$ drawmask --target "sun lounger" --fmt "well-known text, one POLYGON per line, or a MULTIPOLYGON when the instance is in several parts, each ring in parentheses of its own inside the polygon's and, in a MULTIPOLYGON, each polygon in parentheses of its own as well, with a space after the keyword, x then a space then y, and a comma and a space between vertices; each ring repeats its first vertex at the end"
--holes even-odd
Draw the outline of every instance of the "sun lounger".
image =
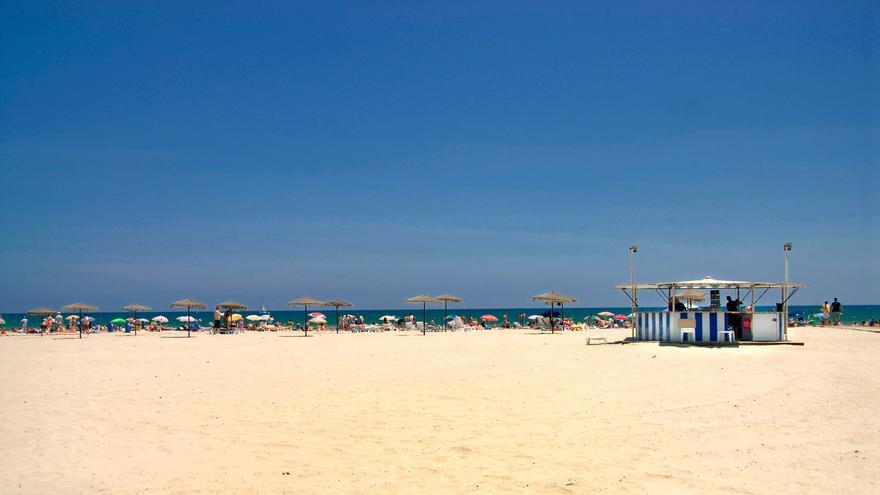
POLYGON ((604 331, 590 330, 585 331, 586 339, 586 344, 590 345, 593 340, 601 341, 607 344, 607 333, 604 331))

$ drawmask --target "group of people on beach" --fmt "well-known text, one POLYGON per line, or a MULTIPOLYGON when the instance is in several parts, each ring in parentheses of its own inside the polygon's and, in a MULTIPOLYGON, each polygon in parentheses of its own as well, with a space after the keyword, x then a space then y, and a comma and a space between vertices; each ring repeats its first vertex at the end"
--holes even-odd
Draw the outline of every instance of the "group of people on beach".
POLYGON ((840 326, 840 317, 842 310, 842 305, 835 296, 831 305, 827 300, 822 304, 820 315, 821 326, 840 326))

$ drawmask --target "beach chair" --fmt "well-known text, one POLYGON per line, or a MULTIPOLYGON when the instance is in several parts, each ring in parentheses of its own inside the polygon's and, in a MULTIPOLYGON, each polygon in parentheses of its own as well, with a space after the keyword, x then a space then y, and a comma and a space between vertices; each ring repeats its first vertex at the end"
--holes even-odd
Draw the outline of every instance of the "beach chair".
POLYGON ((695 342, 695 333, 696 321, 693 319, 681 319, 678 323, 679 329, 681 333, 681 342, 695 342), (686 335, 690 335, 690 340, 686 340, 686 335))
POLYGON ((590 345, 592 341, 601 341, 607 345, 607 333, 603 331, 602 332, 598 332, 594 330, 585 330, 586 340, 586 345, 590 345))
POLYGON ((735 333, 732 328, 733 327, 729 327, 725 330, 719 330, 718 333, 721 342, 725 342, 734 343, 736 342, 736 338, 735 333))

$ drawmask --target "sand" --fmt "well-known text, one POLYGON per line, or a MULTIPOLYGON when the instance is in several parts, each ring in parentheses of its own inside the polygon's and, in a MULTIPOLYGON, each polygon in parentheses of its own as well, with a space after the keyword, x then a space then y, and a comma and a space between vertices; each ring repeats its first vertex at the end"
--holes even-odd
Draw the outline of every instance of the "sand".
MULTIPOLYGON (((186 340, 175 334, 92 335, 85 338, 18 336, 0 337, 0 439, 0 493, 592 493, 596 492, 705 493, 880 493, 880 332, 813 328, 791 330, 791 339, 806 342, 804 347, 687 348, 649 343, 586 346, 580 331, 547 336, 524 331, 418 334, 320 334, 306 339, 293 334, 201 335, 186 340)), ((611 340, 623 338, 627 331, 613 331, 611 340)))

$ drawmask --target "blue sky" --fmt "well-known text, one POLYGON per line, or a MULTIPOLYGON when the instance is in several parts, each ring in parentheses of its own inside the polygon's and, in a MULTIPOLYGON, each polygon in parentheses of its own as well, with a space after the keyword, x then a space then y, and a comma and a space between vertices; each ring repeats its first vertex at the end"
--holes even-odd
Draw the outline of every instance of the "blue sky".
POLYGON ((38 2, 3 2, 0 12, 0 271, 0 311, 86 300, 109 310, 134 301, 160 307, 185 295, 211 302, 231 298, 278 308, 299 295, 348 298, 364 308, 403 307, 403 298, 419 293, 455 292, 471 307, 530 305, 530 295, 553 289, 576 296, 587 306, 627 304, 611 286, 628 280, 628 244, 639 242, 638 279, 646 282, 702 277, 781 280, 783 242, 793 241, 792 278, 811 284, 794 302, 811 303, 836 296, 850 303, 880 303, 880 213, 877 183, 880 157, 880 6, 875 2, 761 2, 529 3, 507 2, 224 3, 38 2))

